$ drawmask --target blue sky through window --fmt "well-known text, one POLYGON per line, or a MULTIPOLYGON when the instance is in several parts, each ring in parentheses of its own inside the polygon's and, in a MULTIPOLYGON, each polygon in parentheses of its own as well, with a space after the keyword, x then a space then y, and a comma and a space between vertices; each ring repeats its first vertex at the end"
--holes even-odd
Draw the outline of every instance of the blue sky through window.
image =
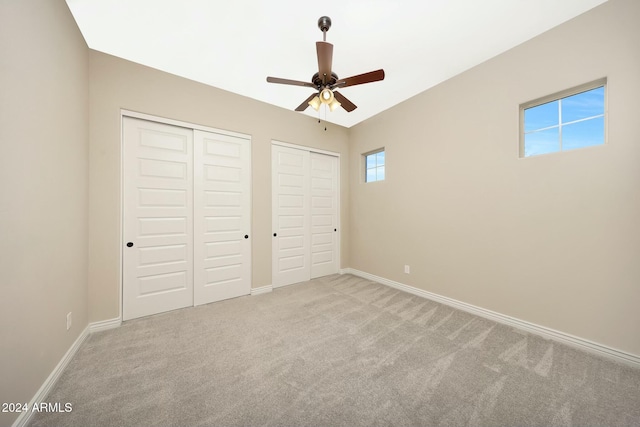
POLYGON ((562 119, 563 123, 566 123, 581 119, 600 115, 604 115, 604 86, 588 91, 576 94, 562 99, 562 119))
POLYGON ((593 119, 577 122, 563 126, 562 131, 562 149, 566 150, 602 144, 604 141, 604 117, 601 116, 593 119))
POLYGON ((605 90, 604 85, 596 88, 532 107, 524 109, 524 157, 602 144, 604 143, 604 108, 605 90))
POLYGON ((557 126, 559 122, 559 101, 554 101, 531 108, 525 110, 525 132, 528 132, 553 126, 557 126))
POLYGON ((544 154, 559 151, 560 147, 559 142, 559 127, 553 128, 528 134, 525 134, 525 156, 544 154))

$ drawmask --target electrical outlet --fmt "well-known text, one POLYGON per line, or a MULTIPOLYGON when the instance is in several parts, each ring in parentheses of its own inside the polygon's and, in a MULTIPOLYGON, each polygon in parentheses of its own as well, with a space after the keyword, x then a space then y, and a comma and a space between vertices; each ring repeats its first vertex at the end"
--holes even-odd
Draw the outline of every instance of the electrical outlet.
POLYGON ((409 274, 410 274, 410 267, 409 265, 405 265, 404 268, 404 273, 409 274))
POLYGON ((68 331, 71 327, 72 323, 72 312, 69 312, 66 317, 66 328, 68 331))

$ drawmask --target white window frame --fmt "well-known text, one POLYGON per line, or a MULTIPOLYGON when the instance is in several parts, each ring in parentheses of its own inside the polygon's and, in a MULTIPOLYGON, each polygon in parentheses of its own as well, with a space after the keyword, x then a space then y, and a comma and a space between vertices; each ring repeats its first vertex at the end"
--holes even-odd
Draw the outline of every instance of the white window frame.
POLYGON ((559 101, 559 120, 558 124, 535 130, 536 132, 555 128, 559 128, 559 149, 557 152, 547 153, 546 154, 555 154, 567 151, 562 148, 562 127, 566 125, 602 117, 604 118, 604 142, 595 146, 605 145, 607 142, 607 120, 608 112, 607 103, 608 96, 607 79, 606 77, 568 89, 524 103, 519 106, 520 122, 519 157, 523 158, 538 157, 544 154, 525 156, 525 129, 524 114, 525 110, 545 104, 550 102, 559 101), (600 87, 604 87, 604 110, 603 114, 580 119, 565 123, 562 122, 561 107, 561 100, 580 93, 589 91, 600 87))
MULTIPOLYGON (((386 147, 382 147, 362 154, 363 173, 363 182, 367 184, 369 183, 382 182, 386 180, 387 174, 387 167, 386 169, 387 162, 387 158, 385 148, 386 147), (379 180, 377 179, 373 181, 367 181, 367 158, 368 156, 377 154, 383 152, 385 153, 385 161, 384 165, 385 171, 384 169, 385 177, 379 180)), ((377 168, 380 166, 376 166, 376 170, 377 168)))

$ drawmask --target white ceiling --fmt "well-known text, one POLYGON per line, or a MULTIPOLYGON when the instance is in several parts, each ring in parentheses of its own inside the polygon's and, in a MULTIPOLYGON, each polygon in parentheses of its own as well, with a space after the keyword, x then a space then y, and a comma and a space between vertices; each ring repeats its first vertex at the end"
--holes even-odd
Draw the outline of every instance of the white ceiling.
MULTIPOLYGON (((340 91, 359 107, 349 114, 342 109, 325 113, 328 122, 350 127, 602 3, 607 0, 327 0, 315 2, 296 0, 235 0, 66 0, 90 48, 288 109, 294 109, 314 91, 309 88, 266 83, 267 76, 309 81, 317 69, 315 42, 323 38, 316 22, 321 15, 329 16, 333 23, 326 40, 334 45, 333 70, 341 78, 383 68, 386 74, 385 81, 345 88, 340 91)), ((316 118, 320 114, 309 107, 304 113, 316 118)), ((321 108, 320 115, 324 120, 325 112, 321 108)))

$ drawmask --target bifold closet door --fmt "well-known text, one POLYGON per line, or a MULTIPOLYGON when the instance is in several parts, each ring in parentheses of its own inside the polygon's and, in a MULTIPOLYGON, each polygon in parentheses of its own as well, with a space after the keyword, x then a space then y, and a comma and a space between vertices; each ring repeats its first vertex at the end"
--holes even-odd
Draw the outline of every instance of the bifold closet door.
POLYGON ((194 130, 195 166, 194 193, 195 197, 194 236, 194 304, 198 305, 249 294, 251 289, 251 265, 250 178, 250 142, 242 138, 214 133, 194 130))
POLYGON ((193 130, 131 118, 123 118, 124 204, 123 235, 123 319, 126 320, 193 305, 193 130))
POLYGON ((338 166, 339 162, 338 157, 272 144, 272 223, 273 233, 272 256, 272 285, 276 287, 306 281, 316 277, 337 273, 339 268, 338 253, 338 166))

